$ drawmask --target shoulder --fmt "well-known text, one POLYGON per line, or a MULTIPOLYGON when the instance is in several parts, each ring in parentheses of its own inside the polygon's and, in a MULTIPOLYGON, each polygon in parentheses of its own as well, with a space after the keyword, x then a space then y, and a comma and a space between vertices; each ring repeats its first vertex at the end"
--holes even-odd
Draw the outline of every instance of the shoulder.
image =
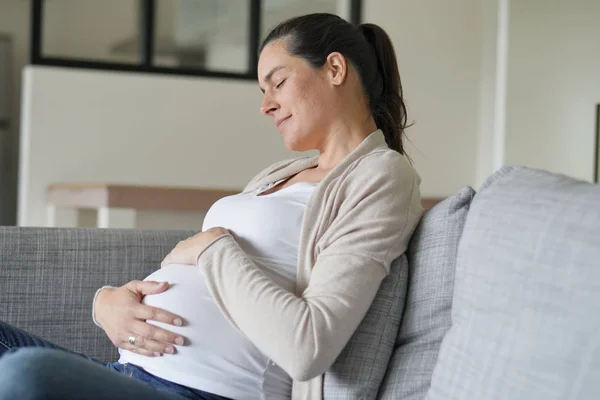
POLYGON ((390 225, 396 224, 395 228, 402 232, 406 225, 413 225, 420 217, 423 211, 421 203, 420 185, 421 179, 406 157, 392 150, 384 149, 377 149, 356 160, 348 169, 340 181, 336 195, 340 202, 338 211, 340 215, 361 213, 363 219, 387 220, 390 225))
POLYGON ((353 164, 349 166, 346 176, 344 180, 351 184, 362 185, 366 182, 373 182, 368 186, 379 185, 383 185, 382 189, 386 188, 391 189, 399 189, 414 185, 419 186, 421 180, 418 174, 406 157, 393 150, 386 148, 379 148, 357 159, 353 164))
POLYGON ((333 211, 331 222, 319 244, 323 250, 340 239, 342 243, 347 243, 352 252, 369 255, 372 259, 381 261, 388 272, 391 262, 405 251, 407 243, 423 212, 420 193, 420 178, 407 159, 398 153, 391 150, 378 148, 354 160, 332 185, 331 190, 325 190, 325 201, 333 211))

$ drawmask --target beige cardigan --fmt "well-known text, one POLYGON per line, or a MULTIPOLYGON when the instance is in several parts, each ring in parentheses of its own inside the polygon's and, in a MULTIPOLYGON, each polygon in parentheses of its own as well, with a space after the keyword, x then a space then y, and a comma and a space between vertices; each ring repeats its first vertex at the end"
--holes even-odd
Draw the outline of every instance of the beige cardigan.
MULTIPOLYGON (((214 241, 198 258, 198 266, 203 269, 207 283, 216 303, 231 323, 235 326, 275 363, 285 370, 293 379, 292 400, 318 400, 322 398, 323 373, 330 368, 349 340, 369 308, 383 279, 388 275, 391 262, 405 252, 409 240, 422 214, 419 187, 420 179, 405 157, 389 149, 381 131, 377 130, 368 137, 320 182, 307 205, 301 229, 298 261, 296 294, 283 289, 266 276, 241 249, 232 236, 223 236, 214 241)), ((305 157, 275 164, 259 174, 249 183, 243 192, 250 192, 262 186, 291 176, 317 164, 317 157, 305 157)))

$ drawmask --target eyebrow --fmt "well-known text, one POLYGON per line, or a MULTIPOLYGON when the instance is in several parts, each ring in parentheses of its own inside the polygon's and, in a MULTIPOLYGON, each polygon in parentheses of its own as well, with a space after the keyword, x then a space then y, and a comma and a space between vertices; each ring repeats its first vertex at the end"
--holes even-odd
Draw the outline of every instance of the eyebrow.
MULTIPOLYGON (((280 65, 273 68, 266 74, 264 80, 266 83, 270 82, 274 73, 286 67, 280 65)), ((262 89, 260 89, 263 94, 265 93, 265 90, 261 88, 262 89)))

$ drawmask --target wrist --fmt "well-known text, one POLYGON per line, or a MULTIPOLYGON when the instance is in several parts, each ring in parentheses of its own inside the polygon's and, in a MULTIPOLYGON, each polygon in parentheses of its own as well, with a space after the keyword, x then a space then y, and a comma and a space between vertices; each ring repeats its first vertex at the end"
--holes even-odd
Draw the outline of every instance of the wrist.
POLYGON ((206 233, 210 234, 212 240, 213 240, 225 235, 231 235, 230 231, 222 227, 214 227, 209 229, 209 230, 204 233, 206 233))
POLYGON ((111 287, 103 287, 101 288, 100 288, 98 293, 96 297, 96 303, 102 303, 107 293, 112 291, 115 289, 111 287))
POLYGON ((92 317, 93 321, 98 327, 102 328, 101 318, 98 317, 98 310, 103 300, 108 292, 115 290, 115 288, 111 286, 104 286, 97 290, 94 296, 92 308, 92 317))
POLYGON ((204 248, 198 255, 196 259, 195 265, 200 267, 201 263, 201 258, 207 253, 209 253, 214 250, 213 247, 218 246, 216 242, 220 242, 224 240, 232 240, 230 241, 235 242, 234 238, 230 231, 225 230, 224 234, 219 235, 214 237, 204 248))

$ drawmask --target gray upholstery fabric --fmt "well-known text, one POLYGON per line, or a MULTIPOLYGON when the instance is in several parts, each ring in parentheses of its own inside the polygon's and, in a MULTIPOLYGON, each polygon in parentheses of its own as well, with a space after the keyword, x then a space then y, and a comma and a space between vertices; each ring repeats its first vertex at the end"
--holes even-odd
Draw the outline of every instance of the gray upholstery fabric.
POLYGON ((150 273, 158 269, 162 260, 179 240, 192 235, 192 231, 167 231, 70 228, 28 228, 0 227, 0 319, 69 349, 81 352, 103 361, 115 360, 117 353, 102 331, 93 324, 91 317, 92 300, 96 289, 104 285, 121 285, 132 279, 142 279, 150 273))
POLYGON ((352 337, 330 370, 324 376, 324 400, 375 399, 388 365, 389 360, 393 350, 405 301, 408 275, 408 265, 406 256, 402 255, 392 264, 389 275, 383 282, 368 312, 352 337))
POLYGON ((473 200, 459 247, 452 312, 453 325, 443 341, 427 400, 487 400, 504 399, 519 400, 600 399, 600 186, 545 172, 519 167, 500 169, 489 179, 473 200))
POLYGON ((397 337, 396 348, 392 356, 387 373, 381 387, 379 398, 387 400, 420 400, 426 396, 442 339, 451 325, 450 311, 451 307, 457 247, 462 234, 464 224, 474 192, 472 188, 466 187, 426 212, 415 232, 408 249, 409 269, 409 281, 406 305, 397 337))

